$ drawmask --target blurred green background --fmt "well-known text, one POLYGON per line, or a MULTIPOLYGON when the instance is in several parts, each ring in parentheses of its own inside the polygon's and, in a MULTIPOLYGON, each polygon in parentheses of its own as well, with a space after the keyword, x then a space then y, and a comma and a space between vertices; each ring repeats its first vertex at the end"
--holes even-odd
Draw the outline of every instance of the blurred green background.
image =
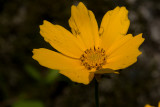
MULTIPOLYGON (((94 82, 92 82, 88 85, 78 84, 74 83, 67 78, 60 74, 55 70, 51 70, 41 66, 38 62, 32 59, 32 50, 35 48, 42 48, 42 47, 54 50, 48 43, 46 43, 39 33, 39 27, 43 22, 43 20, 47 20, 55 24, 61 25, 70 30, 68 23, 68 20, 71 15, 71 5, 78 3, 80 1, 70 0, 0 0, 0 107, 95 107, 94 94, 94 82)), ((99 85, 100 103, 101 107, 144 107, 145 104, 151 104, 157 106, 158 102, 160 99, 160 0, 82 0, 87 7, 94 12, 99 25, 104 14, 117 6, 126 6, 129 11, 129 17, 131 24, 128 33, 135 35, 142 33, 144 38, 146 39, 144 43, 139 49, 144 53, 138 57, 138 62, 125 70, 121 70, 119 75, 115 74, 105 74, 99 85)))

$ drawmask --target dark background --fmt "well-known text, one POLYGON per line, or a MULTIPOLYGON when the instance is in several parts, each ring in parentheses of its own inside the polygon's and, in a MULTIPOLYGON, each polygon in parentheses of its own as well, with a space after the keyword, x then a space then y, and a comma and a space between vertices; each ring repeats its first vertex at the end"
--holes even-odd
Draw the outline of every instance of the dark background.
MULTIPOLYGON (((32 59, 32 49, 45 47, 43 48, 54 49, 47 43, 46 43, 39 33, 39 27, 43 22, 44 19, 56 24, 63 26, 69 30, 68 20, 71 15, 71 5, 78 3, 80 1, 70 0, 0 0, 0 107, 95 107, 94 96, 94 84, 93 80, 89 85, 78 84, 74 83, 54 70, 50 70, 40 65, 36 61, 32 59)), ((144 53, 138 57, 138 62, 126 69, 121 71, 119 75, 115 74, 105 74, 99 85, 100 103, 101 107, 144 107, 146 103, 157 106, 158 102, 160 99, 160 0, 82 0, 87 7, 94 12, 99 25, 104 14, 117 6, 126 6, 129 11, 129 17, 131 24, 128 33, 135 35, 142 33, 146 41, 141 45, 140 50, 144 53)))

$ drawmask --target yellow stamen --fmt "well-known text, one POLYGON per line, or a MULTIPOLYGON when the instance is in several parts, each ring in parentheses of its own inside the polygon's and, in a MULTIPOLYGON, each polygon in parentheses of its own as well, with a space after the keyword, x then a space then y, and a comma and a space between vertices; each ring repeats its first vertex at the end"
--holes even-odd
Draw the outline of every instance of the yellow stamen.
POLYGON ((81 56, 80 59, 82 63, 83 66, 89 70, 92 70, 90 69, 95 68, 97 70, 101 69, 104 64, 106 64, 106 57, 105 50, 102 48, 97 48, 96 50, 95 46, 92 50, 92 48, 88 49, 85 51, 84 52, 81 56))

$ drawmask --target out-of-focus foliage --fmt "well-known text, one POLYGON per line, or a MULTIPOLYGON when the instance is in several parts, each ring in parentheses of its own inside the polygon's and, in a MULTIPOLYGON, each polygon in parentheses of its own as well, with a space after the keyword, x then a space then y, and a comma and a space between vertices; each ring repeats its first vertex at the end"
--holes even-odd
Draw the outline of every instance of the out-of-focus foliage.
MULTIPOLYGON (((70 17, 71 4, 76 4, 80 1, 70 0, 0 0, 0 107, 33 107, 83 107, 91 107, 95 106, 94 99, 94 84, 93 82, 89 85, 76 84, 72 83, 69 79, 61 75, 55 70, 51 70, 41 66, 34 60, 32 58, 32 52, 33 48, 42 48, 42 47, 55 50, 47 43, 46 43, 39 33, 39 25, 43 23, 43 20, 47 20, 55 24, 61 25, 70 30, 68 24, 68 20, 70 17)), ((81 0, 88 8, 94 12, 99 25, 104 14, 117 6, 126 6, 129 11, 129 17, 131 24, 128 33, 136 34, 143 33, 143 37, 146 39, 144 43, 140 48, 143 53, 138 59, 137 63, 125 70, 121 70, 119 75, 115 74, 105 74, 99 86, 101 107, 142 107, 146 104, 156 105, 160 98, 160 23, 160 0, 81 0)))
POLYGON ((48 82, 50 84, 54 82, 55 80, 56 82, 56 80, 60 74, 59 74, 58 70, 49 70, 49 71, 45 79, 47 84, 48 82))
POLYGON ((43 80, 42 79, 42 78, 39 71, 37 69, 30 65, 26 65, 25 70, 26 68, 26 71, 30 76, 39 81, 43 80))
POLYGON ((44 107, 42 102, 38 101, 33 101, 35 100, 31 101, 33 100, 29 101, 19 101, 12 105, 14 106, 11 107, 44 107))

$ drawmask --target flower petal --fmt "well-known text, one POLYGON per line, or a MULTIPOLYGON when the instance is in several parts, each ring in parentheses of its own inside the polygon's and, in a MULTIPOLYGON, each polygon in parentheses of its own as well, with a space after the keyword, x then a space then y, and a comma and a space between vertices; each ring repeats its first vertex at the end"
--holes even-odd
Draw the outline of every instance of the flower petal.
POLYGON ((83 41, 85 46, 89 49, 89 48, 93 48, 93 46, 94 46, 98 47, 99 45, 99 38, 98 29, 98 25, 96 21, 95 17, 92 11, 88 10, 82 2, 81 2, 77 5, 79 6, 74 6, 74 4, 71 8, 71 18, 69 20, 69 24, 71 28, 73 34, 83 41))
POLYGON ((94 73, 90 73, 88 70, 84 69, 75 69, 73 68, 69 70, 60 70, 60 73, 66 76, 72 80, 72 81, 80 83, 86 84, 86 85, 90 83, 90 82, 93 78, 94 77, 94 73))
POLYGON ((99 32, 101 36, 100 36, 102 41, 101 45, 103 46, 101 47, 104 47, 108 49, 112 44, 125 35, 126 35, 127 32, 130 24, 130 22, 128 18, 128 12, 125 7, 116 7, 115 9, 107 12, 104 16, 102 20, 99 32))
POLYGON ((141 44, 143 43, 144 39, 143 37, 142 39, 142 34, 140 34, 134 37, 130 34, 125 36, 124 37, 113 45, 112 46, 106 53, 107 53, 107 64, 103 66, 105 67, 103 68, 109 68, 115 70, 121 69, 125 68, 129 66, 137 61, 137 58, 141 53, 138 49, 141 44))
POLYGON ((145 107, 154 107, 156 106, 152 106, 148 104, 146 104, 145 107))
POLYGON ((45 40, 51 44, 51 46, 52 46, 60 52, 68 56, 75 58, 79 58, 81 54, 82 54, 84 49, 80 46, 83 46, 76 37, 72 35, 69 31, 62 27, 58 25, 54 25, 49 22, 45 20, 44 19, 44 24, 42 25, 40 25, 40 33, 44 38, 45 40))
POLYGON ((82 67, 81 65, 80 67, 80 62, 79 60, 70 58, 63 55, 59 53, 43 48, 39 48, 41 49, 34 49, 33 52, 33 57, 32 55, 33 59, 34 59, 38 61, 40 65, 47 67, 51 69, 55 69, 59 70, 64 69, 72 69, 73 67, 77 69, 83 68, 82 67))

